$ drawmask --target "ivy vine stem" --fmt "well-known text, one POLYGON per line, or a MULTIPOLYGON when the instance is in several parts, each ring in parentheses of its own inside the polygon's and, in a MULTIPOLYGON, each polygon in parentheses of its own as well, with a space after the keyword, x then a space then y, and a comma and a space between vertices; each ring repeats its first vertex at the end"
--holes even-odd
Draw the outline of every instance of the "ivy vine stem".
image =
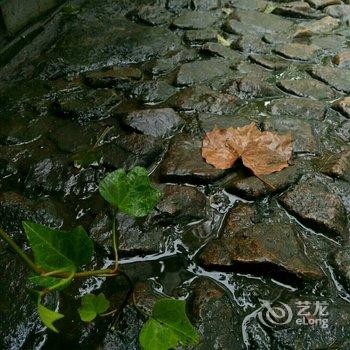
POLYGON ((114 217, 113 223, 112 238, 114 254, 115 262, 115 267, 114 269, 116 273, 118 269, 119 260, 118 251, 118 247, 116 231, 116 217, 114 217))
MULTIPOLYGON (((55 277, 66 278, 70 276, 69 272, 55 271, 47 272, 43 270, 30 259, 15 242, 1 227, 0 230, 0 236, 3 240, 9 244, 9 245, 15 252, 27 265, 30 268, 37 274, 41 276, 50 276, 55 277)), ((97 277, 112 277, 117 275, 117 261, 115 268, 111 269, 90 270, 81 272, 78 272, 74 274, 73 278, 80 278, 96 276, 97 277)))
POLYGON ((3 240, 7 242, 20 258, 35 272, 40 275, 43 273, 42 269, 33 262, 22 250, 8 234, 1 228, 0 229, 0 236, 3 240))

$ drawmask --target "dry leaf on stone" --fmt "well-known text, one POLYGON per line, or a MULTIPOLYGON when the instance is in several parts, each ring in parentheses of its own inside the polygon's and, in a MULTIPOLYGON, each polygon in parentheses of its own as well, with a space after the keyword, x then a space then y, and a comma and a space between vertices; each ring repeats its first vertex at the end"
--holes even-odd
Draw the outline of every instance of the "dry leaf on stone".
POLYGON ((241 158, 245 166, 253 171, 256 176, 265 175, 279 171, 288 166, 288 162, 292 155, 292 138, 291 134, 280 135, 267 131, 261 132, 254 123, 239 128, 215 129, 204 136, 202 147, 202 155, 206 162, 219 169, 227 169, 233 166, 237 159, 241 158))

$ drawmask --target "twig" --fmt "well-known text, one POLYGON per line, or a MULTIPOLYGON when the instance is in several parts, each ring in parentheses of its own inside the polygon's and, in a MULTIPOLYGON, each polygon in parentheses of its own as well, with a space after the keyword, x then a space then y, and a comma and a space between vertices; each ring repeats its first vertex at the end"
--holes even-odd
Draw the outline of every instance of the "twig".
POLYGON ((5 240, 18 255, 31 269, 39 275, 43 273, 43 270, 32 261, 12 239, 4 230, 0 228, 0 235, 3 240, 5 240))
POLYGON ((108 133, 108 132, 114 128, 114 126, 107 126, 100 136, 98 138, 93 147, 94 150, 97 146, 98 148, 99 143, 103 140, 108 133))
POLYGON ((114 218, 113 222, 112 237, 113 243, 113 247, 115 259, 115 272, 117 272, 119 263, 118 248, 118 246, 116 234, 116 218, 114 218))
POLYGON ((268 187, 273 191, 276 191, 276 188, 270 183, 259 176, 255 174, 256 177, 268 187))

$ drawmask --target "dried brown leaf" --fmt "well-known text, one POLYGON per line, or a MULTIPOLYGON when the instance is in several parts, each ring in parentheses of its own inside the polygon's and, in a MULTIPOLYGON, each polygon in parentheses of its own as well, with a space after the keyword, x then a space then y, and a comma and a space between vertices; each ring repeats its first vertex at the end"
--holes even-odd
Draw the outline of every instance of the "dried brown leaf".
POLYGON ((232 138, 232 132, 228 129, 220 129, 218 128, 206 134, 203 140, 202 147, 202 155, 206 160, 209 164, 213 165, 219 169, 227 169, 232 167, 235 162, 239 157, 239 154, 234 151, 227 145, 227 141, 232 138))
POLYGON ((227 169, 233 166, 238 157, 242 159, 243 163, 247 168, 251 169, 256 176, 265 175, 279 171, 288 166, 288 162, 292 155, 292 138, 291 134, 280 135, 267 131, 261 132, 254 123, 250 124, 240 128, 216 129, 206 134, 203 140, 202 155, 208 163, 220 169, 227 169))

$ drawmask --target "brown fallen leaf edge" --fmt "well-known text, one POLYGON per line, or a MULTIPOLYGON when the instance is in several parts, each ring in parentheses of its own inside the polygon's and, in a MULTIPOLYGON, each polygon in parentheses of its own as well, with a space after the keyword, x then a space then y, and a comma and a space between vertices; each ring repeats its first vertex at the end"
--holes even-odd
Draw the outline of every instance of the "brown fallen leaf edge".
POLYGON ((279 134, 269 131, 260 131, 254 122, 246 126, 235 128, 217 128, 205 134, 202 144, 202 157, 210 164, 219 169, 228 169, 232 167, 238 159, 242 159, 244 166, 248 168, 258 177, 280 171, 289 166, 289 161, 292 157, 293 142, 293 138, 290 133, 284 134, 279 134))

